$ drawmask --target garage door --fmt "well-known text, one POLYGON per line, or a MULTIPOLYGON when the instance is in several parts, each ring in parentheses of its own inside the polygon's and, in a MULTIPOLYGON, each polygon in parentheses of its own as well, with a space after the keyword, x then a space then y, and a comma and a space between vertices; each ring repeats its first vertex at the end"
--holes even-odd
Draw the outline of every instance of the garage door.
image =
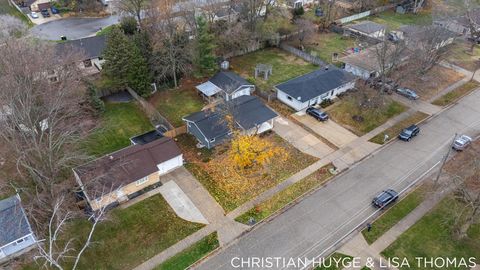
POLYGON ((159 173, 161 175, 162 175, 183 165, 183 160, 182 155, 181 155, 174 158, 164 162, 158 165, 159 173))

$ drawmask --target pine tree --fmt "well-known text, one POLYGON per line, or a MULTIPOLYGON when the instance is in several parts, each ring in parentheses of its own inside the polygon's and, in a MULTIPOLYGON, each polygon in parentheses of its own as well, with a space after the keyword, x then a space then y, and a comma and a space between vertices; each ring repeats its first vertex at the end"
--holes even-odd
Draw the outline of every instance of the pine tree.
POLYGON ((216 71, 217 67, 215 59, 214 50, 215 47, 213 34, 210 31, 209 26, 207 22, 204 17, 201 16, 197 18, 197 50, 196 64, 198 71, 201 75, 210 75, 216 71))
POLYGON ((103 54, 105 61, 103 68, 106 75, 117 82, 126 86, 129 86, 136 91, 139 95, 146 96, 150 93, 151 88, 150 84, 152 80, 150 72, 147 63, 140 50, 131 39, 126 36, 120 28, 114 27, 110 33, 108 34, 106 47, 103 54))

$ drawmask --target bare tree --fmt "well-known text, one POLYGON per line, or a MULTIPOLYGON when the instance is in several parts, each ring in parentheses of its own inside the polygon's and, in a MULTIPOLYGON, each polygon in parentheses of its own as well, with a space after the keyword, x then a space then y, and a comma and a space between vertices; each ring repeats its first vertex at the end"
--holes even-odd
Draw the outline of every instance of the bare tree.
POLYGON ((118 6, 119 10, 128 14, 131 16, 136 18, 140 26, 141 29, 142 27, 142 15, 144 11, 144 10, 148 5, 148 1, 146 0, 121 0, 118 2, 118 6))
POLYGON ((464 0, 465 7, 466 11, 465 12, 465 16, 469 33, 470 40, 471 44, 471 53, 473 53, 474 48, 477 43, 480 39, 480 19, 478 15, 478 10, 480 7, 477 5, 472 3, 472 1, 468 0, 464 0))
MULTIPOLYGON (((374 46, 377 69, 378 73, 378 77, 382 82, 379 94, 380 101, 383 105, 383 95, 385 92, 386 83, 385 83, 392 73, 392 72, 397 71, 397 69, 400 65, 405 64, 407 49, 406 44, 402 41, 396 43, 392 43, 385 40, 374 46)), ((395 76, 398 78, 404 78, 404 76, 395 76)), ((398 80, 396 83, 398 84, 398 80)))
POLYGON ((298 28, 298 34, 297 36, 301 49, 304 50, 304 41, 316 31, 317 27, 314 23, 309 20, 305 19, 296 19, 295 22, 298 28))
POLYGON ((412 56, 415 60, 416 65, 420 74, 424 74, 430 70, 434 66, 444 59, 448 52, 448 44, 449 40, 453 40, 453 36, 445 28, 432 26, 425 27, 416 34, 414 38, 408 41, 411 46, 409 46, 413 51, 413 56, 412 56))
POLYGON ((336 5, 336 0, 319 0, 319 6, 323 8, 324 14, 322 22, 322 27, 327 29, 330 25, 335 19, 337 14, 336 5))

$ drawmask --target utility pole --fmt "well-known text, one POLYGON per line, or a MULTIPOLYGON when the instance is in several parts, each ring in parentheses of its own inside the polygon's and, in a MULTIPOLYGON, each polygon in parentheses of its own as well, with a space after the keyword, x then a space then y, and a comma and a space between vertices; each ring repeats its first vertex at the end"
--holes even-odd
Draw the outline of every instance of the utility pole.
POLYGON ((434 189, 436 188, 440 177, 444 166, 447 160, 452 148, 453 144, 454 143, 457 136, 457 134, 456 132, 451 143, 448 148, 448 150, 442 161, 442 163, 439 170, 435 180, 434 183, 434 189))

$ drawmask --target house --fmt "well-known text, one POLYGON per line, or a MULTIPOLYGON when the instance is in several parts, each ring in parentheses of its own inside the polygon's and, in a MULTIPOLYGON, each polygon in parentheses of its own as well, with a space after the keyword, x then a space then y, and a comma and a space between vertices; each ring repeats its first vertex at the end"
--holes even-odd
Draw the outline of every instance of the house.
POLYGON ((34 247, 36 243, 36 239, 21 203, 21 199, 19 195, 16 195, 0 201, 0 262, 4 262, 10 259, 20 255, 28 251, 34 247))
POLYGON ((383 25, 370 21, 364 21, 362 22, 347 26, 346 29, 347 31, 364 36, 375 38, 383 38, 385 35, 386 27, 383 25))
POLYGON ((80 166, 73 169, 74 176, 86 199, 92 210, 96 211, 104 207, 110 208, 135 197, 157 186, 161 185, 160 178, 164 175, 183 165, 183 156, 179 148, 171 138, 163 137, 144 144, 136 144, 107 155, 80 166))
POLYGON ((424 26, 410 25, 403 25, 398 30, 405 41, 408 47, 413 50, 417 47, 423 42, 427 42, 432 44, 435 44, 435 48, 438 49, 453 43, 456 34, 449 30, 439 26, 435 25, 424 26))
MULTIPOLYGON (((338 60, 344 63, 344 69, 349 72, 365 80, 370 78, 374 78, 379 76, 382 69, 381 65, 379 63, 379 53, 381 49, 382 44, 381 43, 374 46, 368 48, 358 53, 354 53, 343 57, 338 60)), ((409 57, 409 51, 407 50, 403 51, 397 58, 387 56, 392 55, 395 51, 395 47, 391 46, 386 54, 385 61, 391 61, 384 64, 389 65, 393 65, 393 60, 398 58, 398 61, 401 62, 409 57)))
POLYGON ((277 98, 282 102, 291 107, 297 111, 300 111, 316 104, 320 103, 325 99, 331 99, 348 90, 354 88, 356 79, 353 75, 341 69, 331 66, 330 67, 319 69, 275 86, 277 93, 277 98))
POLYGON ((38 12, 44 9, 49 9, 51 6, 51 0, 38 0, 31 2, 29 6, 30 10, 33 11, 38 12))
POLYGON ((298 8, 315 3, 316 0, 289 0, 285 3, 287 3, 287 5, 293 8, 298 8))
POLYGON ((79 63, 80 68, 88 74, 93 74, 98 73, 102 68, 103 61, 102 54, 106 46, 106 36, 102 35, 103 36, 96 36, 84 38, 76 40, 72 40, 61 43, 56 44, 55 49, 58 55, 63 55, 68 54, 69 51, 78 51, 83 53, 84 58, 81 63, 79 63))
POLYGON ((261 134, 273 128, 273 121, 278 115, 264 104, 260 99, 254 96, 244 95, 236 98, 222 105, 217 105, 224 108, 215 108, 194 113, 182 118, 186 123, 187 129, 187 133, 191 134, 196 137, 200 145, 210 149, 219 144, 227 140, 231 137, 232 133, 224 114, 225 108, 230 108, 232 117, 234 121, 235 126, 241 130, 244 134, 261 134))
POLYGON ((435 25, 440 26, 453 32, 459 35, 470 36, 470 26, 470 18, 475 26, 476 26, 477 30, 480 29, 480 8, 476 8, 469 11, 469 19, 466 15, 462 15, 453 17, 443 18, 436 18, 433 23, 435 25))
POLYGON ((243 95, 250 95, 255 89, 255 85, 254 85, 238 75, 236 73, 228 71, 220 71, 210 78, 210 80, 195 87, 204 97, 210 101, 218 97, 222 97, 227 101, 231 100, 243 95))

